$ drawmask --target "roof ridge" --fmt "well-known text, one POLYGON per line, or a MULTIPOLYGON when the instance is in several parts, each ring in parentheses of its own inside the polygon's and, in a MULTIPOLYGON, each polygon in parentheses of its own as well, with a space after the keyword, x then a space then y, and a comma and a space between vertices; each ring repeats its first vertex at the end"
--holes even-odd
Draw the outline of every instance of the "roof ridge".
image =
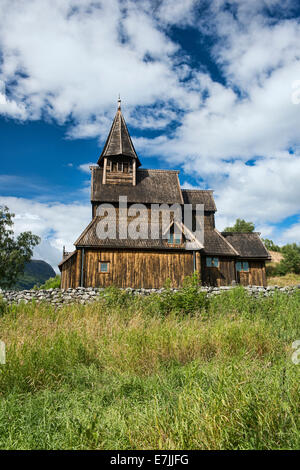
POLYGON ((213 193, 215 191, 211 189, 195 189, 181 188, 182 191, 189 192, 209 192, 213 193))
POLYGON ((245 232, 229 231, 222 231, 221 234, 239 234, 248 235, 255 234, 259 235, 262 233, 260 232, 255 232, 257 231, 249 232, 245 232))
POLYGON ((230 244, 228 240, 225 239, 227 238, 223 236, 221 232, 219 232, 215 227, 214 230, 225 242, 234 252, 234 254, 235 252, 238 256, 239 254, 235 248, 230 244))
POLYGON ((117 114, 119 119, 120 133, 120 152, 122 155, 123 151, 122 134, 122 116, 123 118, 121 111, 120 107, 119 109, 118 107, 117 114))

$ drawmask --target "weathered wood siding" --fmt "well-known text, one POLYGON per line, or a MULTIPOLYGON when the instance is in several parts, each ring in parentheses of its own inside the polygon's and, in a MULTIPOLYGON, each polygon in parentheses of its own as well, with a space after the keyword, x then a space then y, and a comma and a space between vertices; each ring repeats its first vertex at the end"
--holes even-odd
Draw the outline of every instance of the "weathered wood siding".
MULTIPOLYGON (((162 251, 118 250, 120 251, 87 249, 84 256, 83 287, 106 287, 112 285, 119 287, 148 288, 158 288, 163 287, 167 279, 170 279, 173 287, 181 287, 185 277, 192 275, 194 268, 193 251, 162 251), (109 262, 109 273, 103 273, 99 272, 99 261, 109 262)), ((265 261, 249 260, 249 272, 235 273, 235 260, 227 257, 219 257, 219 268, 206 267, 206 259, 196 252, 195 265, 196 269, 201 275, 203 285, 220 286, 230 285, 234 279, 241 285, 258 285, 263 286, 267 285, 265 266, 265 261)), ((80 249, 62 266, 61 279, 61 288, 65 289, 80 286, 81 276, 81 261, 82 253, 80 249)))
POLYGON ((167 279, 170 279, 172 287, 177 287, 181 286, 185 277, 193 274, 193 253, 189 251, 182 252, 168 251, 162 252, 129 250, 112 251, 106 250, 101 251, 95 250, 86 250, 84 262, 84 286, 103 287, 114 285, 118 287, 149 288, 158 288, 163 287, 167 279), (109 262, 109 273, 103 273, 99 272, 99 261, 105 262, 109 262))
POLYGON ((77 268, 78 260, 80 257, 78 252, 77 251, 74 255, 63 264, 61 274, 61 288, 64 289, 71 287, 73 288, 79 285, 78 276, 76 276, 76 272, 77 268))
POLYGON ((219 257, 219 267, 206 267, 206 257, 203 257, 202 262, 202 285, 217 286, 215 287, 222 286, 231 285, 231 283, 235 278, 235 260, 231 258, 219 257))
POLYGON ((267 286, 266 272, 265 267, 265 261, 249 260, 249 272, 241 272, 237 273, 237 280, 240 284, 245 286, 250 285, 267 286))

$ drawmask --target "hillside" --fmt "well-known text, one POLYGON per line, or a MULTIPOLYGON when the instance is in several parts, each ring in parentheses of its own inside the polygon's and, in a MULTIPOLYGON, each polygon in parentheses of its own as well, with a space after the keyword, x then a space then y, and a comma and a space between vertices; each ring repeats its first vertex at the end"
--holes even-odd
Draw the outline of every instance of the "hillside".
POLYGON ((42 260, 32 260, 25 265, 24 274, 20 276, 16 284, 15 288, 19 290, 27 289, 31 289, 35 285, 39 285, 43 283, 51 277, 55 277, 55 272, 49 264, 42 260))

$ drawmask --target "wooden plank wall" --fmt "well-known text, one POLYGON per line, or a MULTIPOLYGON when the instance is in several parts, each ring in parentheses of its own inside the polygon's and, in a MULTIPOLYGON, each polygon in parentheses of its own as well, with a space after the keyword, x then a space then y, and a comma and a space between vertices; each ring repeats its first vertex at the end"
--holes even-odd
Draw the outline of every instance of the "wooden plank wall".
POLYGON ((114 285, 118 287, 149 288, 162 288, 169 277, 172 287, 177 287, 181 286, 185 277, 193 273, 193 255, 192 251, 178 252, 161 251, 163 252, 129 250, 115 251, 104 250, 100 251, 91 249, 85 251, 84 286, 104 287, 114 285), (99 261, 109 262, 109 273, 99 273, 99 261))
POLYGON ((66 289, 70 287, 75 287, 80 284, 77 284, 76 273, 76 269, 77 261, 79 257, 78 252, 77 252, 69 259, 64 263, 62 267, 61 278, 61 287, 62 289, 66 289))
POLYGON ((201 264, 202 264, 202 284, 210 286, 226 286, 231 285, 231 283, 235 278, 235 260, 231 258, 219 257, 219 268, 210 267, 206 267, 206 257, 203 257, 201 264))
MULTIPOLYGON (((181 287, 185 277, 192 275, 193 271, 193 251, 182 252, 166 251, 159 252, 131 250, 114 251, 104 250, 100 251, 90 249, 85 252, 84 287, 106 287, 112 285, 120 287, 149 288, 159 288, 164 286, 165 282, 169 278, 173 287, 181 287), (109 261, 110 273, 99 273, 99 261, 109 261)), ((228 258, 219 258, 219 268, 206 268, 205 258, 196 253, 196 268, 201 274, 203 285, 222 286, 231 285, 232 280, 236 280, 235 265, 235 260, 228 258)), ((80 285, 81 258, 81 251, 77 251, 62 267, 61 280, 61 288, 66 289, 70 287, 76 287, 80 285)), ((238 281, 241 285, 256 285, 263 286, 267 285, 265 265, 265 261, 249 260, 249 273, 240 273, 238 281)))
POLYGON ((250 282, 251 285, 265 286, 266 287, 267 286, 267 282, 265 265, 265 261, 256 261, 252 260, 254 261, 249 261, 250 282))
POLYGON ((245 286, 250 285, 266 286, 267 284, 265 265, 265 261, 249 260, 249 272, 241 272, 236 275, 235 268, 235 260, 233 259, 219 257, 219 268, 207 267, 205 257, 202 262, 202 281, 203 285, 222 286, 231 285, 232 281, 235 280, 240 284, 245 286))
POLYGON ((265 267, 265 261, 249 260, 249 272, 242 272, 238 273, 238 281, 241 285, 245 286, 250 285, 267 286, 266 272, 265 267))

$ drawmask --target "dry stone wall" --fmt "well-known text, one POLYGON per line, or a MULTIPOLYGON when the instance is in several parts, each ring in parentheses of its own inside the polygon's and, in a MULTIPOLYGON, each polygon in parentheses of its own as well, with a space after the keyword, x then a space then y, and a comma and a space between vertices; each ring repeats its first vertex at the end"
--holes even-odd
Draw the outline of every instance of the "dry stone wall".
MULTIPOLYGON (((75 303, 86 304, 95 301, 101 291, 105 296, 105 289, 88 287, 89 288, 77 287, 79 288, 59 289, 37 290, 9 291, 2 291, 0 288, 0 298, 2 297, 3 301, 8 304, 19 304, 22 302, 27 303, 31 301, 43 302, 47 302, 57 306, 75 303)), ((290 294, 300 289, 300 285, 296 286, 283 287, 275 286, 270 286, 265 288, 260 286, 249 286, 245 288, 250 295, 259 296, 261 295, 266 296, 274 294, 277 291, 283 292, 290 294)), ((206 292, 208 296, 219 295, 223 292, 233 289, 234 287, 227 286, 229 287, 200 287, 199 292, 206 292)), ((133 295, 149 295, 153 293, 162 293, 165 289, 136 289, 128 288, 124 291, 131 293, 133 295)), ((179 289, 171 289, 175 292, 179 289)))

